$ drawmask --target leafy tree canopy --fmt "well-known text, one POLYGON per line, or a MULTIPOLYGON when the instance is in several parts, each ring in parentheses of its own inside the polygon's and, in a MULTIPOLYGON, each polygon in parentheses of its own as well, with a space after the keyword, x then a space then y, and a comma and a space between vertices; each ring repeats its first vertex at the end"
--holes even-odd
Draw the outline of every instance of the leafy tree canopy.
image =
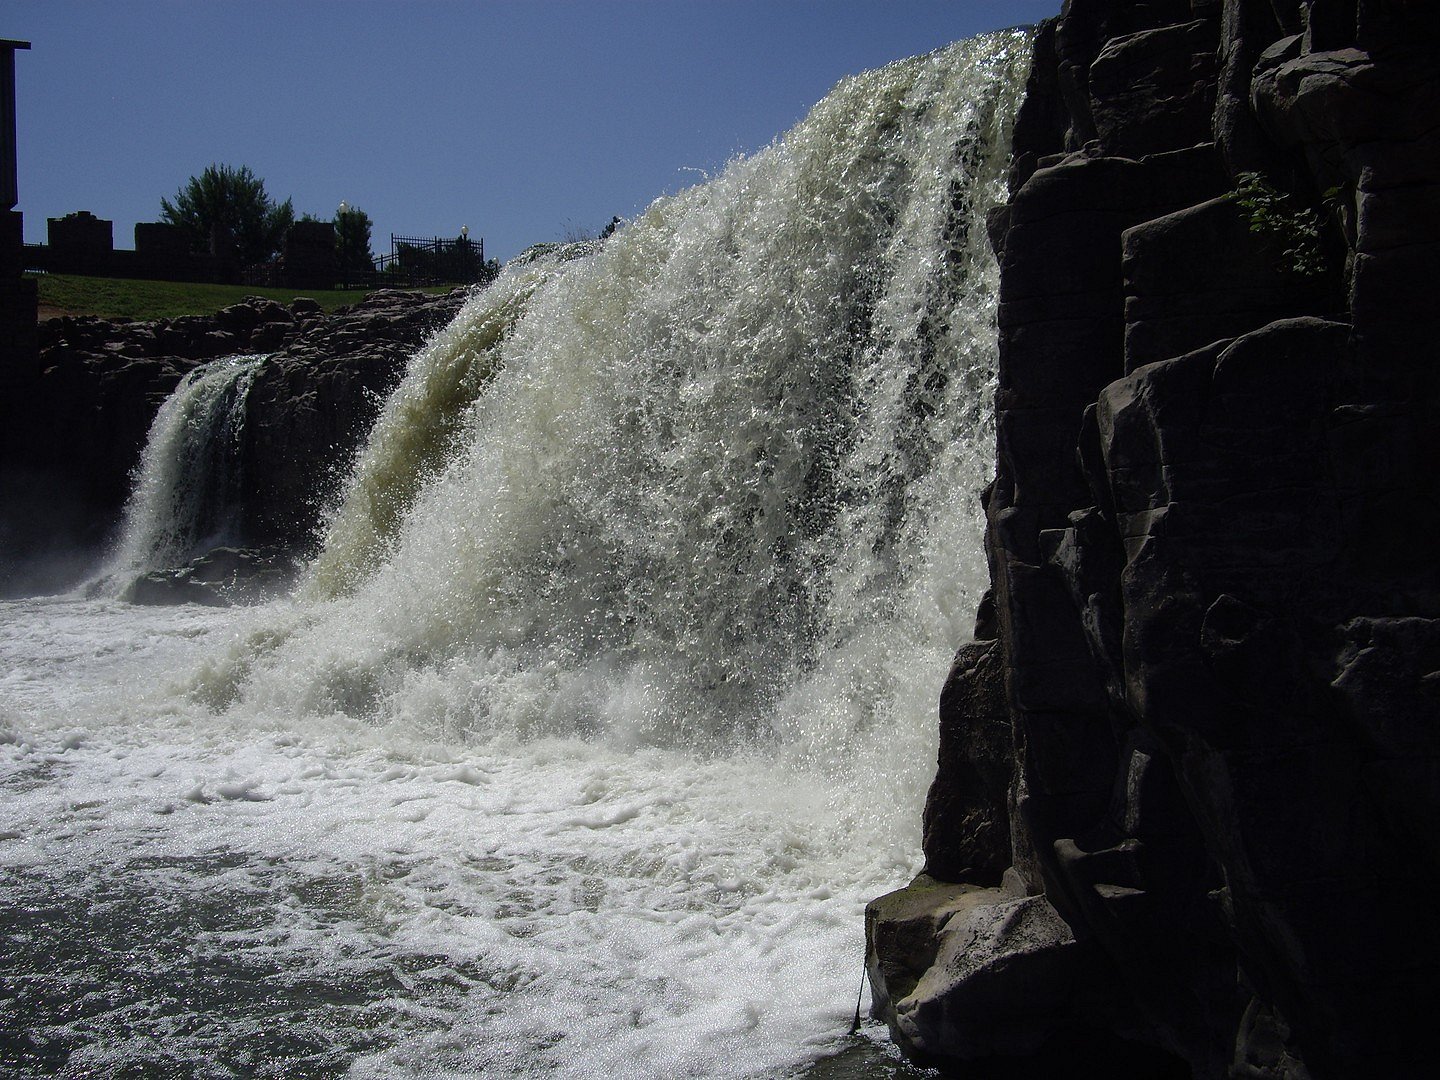
POLYGON ((346 210, 337 212, 333 220, 336 236, 336 251, 342 267, 352 271, 369 271, 373 269, 373 254, 371 250, 372 222, 367 213, 360 209, 346 205, 346 210))
POLYGON ((295 218, 290 198, 277 205, 266 193, 264 183, 246 166, 234 167, 212 163, 198 176, 192 176, 176 194, 174 202, 161 198, 161 219, 185 229, 196 248, 208 249, 218 229, 219 240, 243 266, 263 262, 278 253, 285 233, 295 218))

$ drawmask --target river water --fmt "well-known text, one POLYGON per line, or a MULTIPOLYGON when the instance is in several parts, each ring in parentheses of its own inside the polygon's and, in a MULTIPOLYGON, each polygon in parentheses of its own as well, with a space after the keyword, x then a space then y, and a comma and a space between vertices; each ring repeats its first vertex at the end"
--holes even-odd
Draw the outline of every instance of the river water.
POLYGON ((328 518, 322 552, 293 596, 248 609, 144 608, 113 598, 52 597, 0 603, 0 1064, 13 1075, 746 1077, 909 1075, 873 1028, 848 1037, 863 966, 863 904, 917 871, 920 809, 934 766, 936 701, 952 652, 967 636, 985 579, 977 495, 991 471, 995 272, 982 222, 1002 194, 1010 128, 1023 83, 1029 38, 1012 31, 846 80, 784 139, 704 185, 657 203, 594 250, 543 253, 513 265, 414 357, 328 518))

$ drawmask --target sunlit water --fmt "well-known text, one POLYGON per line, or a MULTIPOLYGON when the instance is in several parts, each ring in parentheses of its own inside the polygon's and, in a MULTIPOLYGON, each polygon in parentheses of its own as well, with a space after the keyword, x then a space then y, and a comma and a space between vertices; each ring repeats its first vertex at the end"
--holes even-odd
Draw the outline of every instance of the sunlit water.
POLYGON ((783 141, 704 186, 657 204, 589 255, 514 265, 420 353, 384 411, 329 524, 324 550, 296 599, 244 611, 134 608, 112 600, 47 599, 0 605, 0 931, 4 938, 1 1063, 18 1074, 699 1077, 886 1074, 902 1070, 869 1035, 848 1038, 862 967, 863 904, 917 869, 919 808, 934 765, 934 705, 951 653, 967 633, 984 580, 976 495, 990 468, 994 266, 984 245, 983 214, 998 199, 1028 41, 1020 33, 993 36, 845 82, 783 141))

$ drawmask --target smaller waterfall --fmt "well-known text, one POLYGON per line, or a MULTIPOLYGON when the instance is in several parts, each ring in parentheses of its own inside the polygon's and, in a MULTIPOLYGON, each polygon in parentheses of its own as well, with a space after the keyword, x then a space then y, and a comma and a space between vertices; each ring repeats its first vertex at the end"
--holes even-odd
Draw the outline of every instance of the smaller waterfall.
POLYGON ((241 475, 241 452, 248 393, 254 378, 266 358, 263 354, 226 357, 201 365, 186 375, 155 415, 135 475, 135 485, 125 510, 120 539, 113 555, 91 586, 116 595, 138 576, 152 570, 175 567, 234 536, 241 475))

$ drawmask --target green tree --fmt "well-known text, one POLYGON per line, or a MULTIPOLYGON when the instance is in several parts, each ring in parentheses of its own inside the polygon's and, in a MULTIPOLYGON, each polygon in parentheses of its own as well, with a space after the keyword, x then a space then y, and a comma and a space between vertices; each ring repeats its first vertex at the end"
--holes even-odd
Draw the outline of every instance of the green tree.
POLYGON ((373 269, 374 256, 371 250, 372 221, 364 211, 347 205, 343 211, 338 211, 333 220, 336 238, 336 249, 341 269, 353 272, 367 272, 373 269))
POLYGON ((264 183, 246 165, 236 168, 212 163, 198 176, 192 176, 176 194, 174 202, 161 198, 161 219, 185 229, 197 249, 208 250, 218 230, 220 243, 244 266, 266 261, 279 251, 284 235, 295 219, 290 198, 277 205, 266 193, 264 183))

